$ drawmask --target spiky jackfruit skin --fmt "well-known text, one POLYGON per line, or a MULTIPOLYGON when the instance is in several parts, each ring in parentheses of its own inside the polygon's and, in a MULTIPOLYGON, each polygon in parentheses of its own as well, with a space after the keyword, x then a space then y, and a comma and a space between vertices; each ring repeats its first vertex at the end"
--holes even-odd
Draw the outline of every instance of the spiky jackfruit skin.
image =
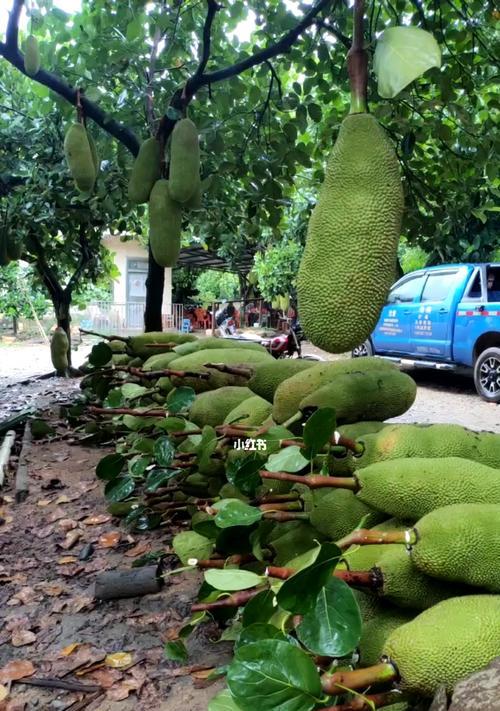
POLYGON ((248 382, 248 387, 256 394, 268 401, 273 402, 275 392, 278 386, 284 381, 297 373, 301 372, 313 366, 314 362, 301 359, 274 359, 270 362, 262 365, 256 368, 254 373, 248 382))
POLYGON ((414 457, 460 457, 476 461, 492 467, 500 468, 500 435, 489 432, 475 432, 459 425, 447 424, 417 425, 389 425, 378 433, 364 435, 359 438, 365 447, 362 455, 356 459, 356 467, 361 468, 373 463, 385 460, 414 457))
POLYGON ((58 374, 64 375, 69 366, 68 357, 69 341, 66 332, 61 327, 57 327, 52 336, 50 345, 51 355, 51 360, 54 367, 58 374))
POLYGON ((469 595, 445 600, 419 614, 415 619, 392 632, 384 647, 383 653, 391 658, 397 666, 404 687, 428 697, 433 696, 439 686, 444 683, 449 694, 459 680, 485 667, 491 660, 500 655, 500 595, 469 595))
POLYGON ((181 246, 182 212, 180 205, 170 196, 169 181, 161 179, 156 181, 151 191, 149 202, 149 241, 154 259, 158 265, 165 268, 174 266, 178 258, 181 246))
POLYGON ((170 183, 170 192, 172 199, 180 203, 185 203, 190 200, 199 186, 200 158, 198 131, 192 120, 185 118, 176 123, 172 132, 170 148, 170 167, 169 171, 170 183))
POLYGON ((491 504, 500 504, 500 478, 498 470, 479 463, 457 457, 438 459, 419 458, 392 460, 373 464, 356 472, 356 476, 360 489, 356 496, 367 505, 384 512, 390 516, 416 521, 430 512, 450 504, 478 503, 491 504))
POLYGON ((149 359, 150 356, 173 351, 169 344, 172 343, 176 345, 195 340, 196 336, 189 334, 183 334, 175 332, 161 332, 149 332, 130 337, 128 341, 128 347, 132 355, 149 359), (149 346, 153 343, 155 347, 151 348, 149 346), (164 344, 164 348, 158 347, 164 344))
POLYGON ((201 427, 208 425, 215 427, 222 424, 226 415, 245 400, 251 397, 251 391, 245 387, 226 386, 214 391, 209 391, 198 394, 191 406, 189 412, 189 419, 201 427))
POLYGON ((117 340, 112 340, 107 343, 108 347, 109 346, 113 353, 121 354, 126 352, 126 345, 125 341, 117 340))
POLYGON ((378 421, 363 421, 354 423, 344 424, 338 427, 339 432, 346 437, 356 440, 357 438, 367 434, 377 433, 389 425, 386 423, 378 421))
POLYGON ((132 167, 129 179, 128 188, 129 199, 136 204, 144 203, 148 201, 154 185, 160 177, 160 169, 161 153, 159 141, 154 137, 145 140, 141 145, 132 167))
POLYGON ((145 360, 141 368, 146 371, 164 370, 169 368, 169 364, 179 356, 173 351, 172 352, 160 353, 151 356, 145 360))
POLYGON ((273 419, 278 423, 284 422, 298 412, 300 403, 303 399, 321 387, 333 381, 336 376, 356 372, 388 371, 397 369, 393 363, 385 360, 373 357, 358 359, 344 359, 332 362, 315 364, 299 372, 280 383, 275 391, 273 403, 273 419))
POLYGON ((174 350, 177 353, 178 357, 190 354, 202 350, 230 348, 248 349, 263 352, 267 352, 264 347, 257 343, 249 341, 227 339, 216 337, 207 337, 203 338, 198 338, 194 341, 176 346, 174 350))
POLYGON ((372 420, 377 419, 381 420, 399 416, 408 410, 414 402, 416 395, 416 385, 414 380, 406 374, 398 371, 376 372, 356 372, 336 376, 331 383, 325 385, 304 398, 299 405, 299 410, 304 411, 310 408, 318 409, 331 407, 335 410, 338 424, 357 422, 365 417, 372 420))
POLYGON ((128 365, 132 359, 130 356, 125 353, 114 353, 111 360, 114 365, 122 366, 124 365, 128 365))
POLYGON ((40 55, 39 46, 37 38, 30 34, 26 39, 25 45, 24 64, 25 73, 31 76, 36 75, 40 69, 40 55))
POLYGON ((364 520, 363 527, 370 527, 386 519, 385 515, 359 500, 353 492, 346 490, 333 490, 324 495, 318 500, 315 495, 314 500, 314 506, 310 514, 310 522, 318 531, 330 540, 338 540, 352 531, 364 520))
POLYGON ((209 349, 200 351, 178 358, 171 362, 171 367, 177 370, 184 370, 196 372, 205 372, 210 374, 209 378, 205 380, 189 377, 180 379, 173 376, 172 380, 175 386, 185 385, 191 387, 197 392, 202 392, 229 385, 238 386, 247 386, 247 378, 226 373, 204 367, 204 363, 220 363, 251 368, 255 365, 266 361, 272 358, 267 352, 262 352, 251 349, 223 348, 221 349, 209 349))
POLYGON ((270 415, 272 408, 272 404, 259 396, 253 395, 240 403, 227 414, 224 420, 224 424, 228 424, 235 422, 240 425, 247 425, 249 426, 262 424, 265 419, 270 415))
POLYGON ((363 624, 362 635, 359 644, 360 666, 365 667, 377 664, 380 660, 388 638, 395 630, 411 621, 417 613, 410 610, 404 610, 386 605, 381 605, 369 619, 363 624))
POLYGON ((64 141, 64 150, 68 166, 77 188, 80 192, 87 192, 91 191, 94 185, 96 177, 96 171, 86 129, 84 125, 80 123, 73 123, 66 133, 64 141))
POLYGON ((313 344, 331 353, 344 353, 368 338, 376 325, 388 292, 394 281, 394 266, 401 229, 403 209, 403 194, 398 160, 393 147, 383 130, 372 115, 360 113, 347 116, 342 124, 326 170, 325 180, 309 223, 305 248, 299 271, 297 284, 298 308, 305 333, 313 344))
POLYGON ((367 622, 371 619, 383 609, 384 609, 384 605, 377 596, 370 592, 366 592, 359 590, 353 589, 353 593, 358 604, 363 622, 367 622))
POLYGON ((423 517, 416 525, 418 539, 412 550, 412 561, 417 568, 428 575, 444 580, 463 583, 482 588, 490 592, 500 593, 500 500, 497 496, 498 504, 469 504, 445 506, 423 517))
MULTIPOLYGON (((381 556, 394 545, 399 548, 400 544, 381 544, 377 545, 351 546, 344 554, 342 559, 346 564, 349 570, 357 571, 368 570, 374 567, 381 556)), ((407 523, 395 518, 391 518, 376 524, 373 528, 379 531, 388 531, 403 530, 407 527, 407 523)))

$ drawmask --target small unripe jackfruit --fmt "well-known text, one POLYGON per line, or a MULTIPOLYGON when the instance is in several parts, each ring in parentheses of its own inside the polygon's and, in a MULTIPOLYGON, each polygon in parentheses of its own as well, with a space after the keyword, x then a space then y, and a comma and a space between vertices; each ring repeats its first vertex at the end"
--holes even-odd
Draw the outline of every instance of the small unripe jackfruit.
POLYGON ((96 176, 95 164, 86 129, 84 125, 80 123, 73 123, 67 131, 64 142, 64 150, 69 168, 78 190, 82 192, 89 192, 93 188, 96 176))
POLYGON ((50 346, 52 363, 58 374, 65 374, 65 373, 69 366, 68 359, 68 355, 69 343, 67 335, 63 328, 57 327, 54 332, 52 337, 50 346))
POLYGON ((31 76, 36 75, 40 69, 40 55, 38 41, 31 33, 26 39, 25 45, 24 64, 25 73, 31 76))
POLYGON ((149 198, 154 185, 160 177, 160 166, 161 154, 159 141, 154 137, 145 140, 141 145, 137 156, 132 167, 129 179, 128 190, 129 197, 132 202, 139 204, 147 202, 149 198))
POLYGON ((149 239, 153 256, 158 265, 162 267, 173 267, 178 259, 181 246, 182 213, 180 205, 170 197, 169 181, 161 179, 154 184, 149 201, 149 239))
POLYGON ((170 150, 170 165, 169 172, 170 194, 172 199, 180 203, 185 203, 189 201, 200 186, 200 158, 198 132, 196 127, 190 119, 185 118, 177 122, 172 132, 170 150))

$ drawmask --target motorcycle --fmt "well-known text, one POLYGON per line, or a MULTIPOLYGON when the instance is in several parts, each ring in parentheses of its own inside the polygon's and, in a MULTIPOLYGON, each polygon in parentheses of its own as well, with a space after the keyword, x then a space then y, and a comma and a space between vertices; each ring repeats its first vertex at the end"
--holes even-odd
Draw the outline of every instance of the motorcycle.
POLYGON ((319 356, 310 354, 302 355, 302 343, 306 338, 298 320, 290 326, 288 332, 278 333, 271 337, 267 337, 256 339, 252 339, 237 335, 237 330, 235 321, 231 318, 227 318, 219 323, 219 333, 224 338, 229 338, 236 340, 258 342, 276 359, 291 358, 298 358, 308 360, 322 361, 324 359, 319 356))

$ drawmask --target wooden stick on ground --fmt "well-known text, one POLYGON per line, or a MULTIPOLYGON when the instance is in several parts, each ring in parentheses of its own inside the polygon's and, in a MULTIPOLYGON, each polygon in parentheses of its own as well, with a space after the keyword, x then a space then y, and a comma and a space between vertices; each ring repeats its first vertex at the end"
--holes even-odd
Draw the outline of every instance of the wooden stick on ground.
POLYGON ((20 503, 27 498, 29 491, 29 487, 27 455, 31 446, 32 439, 31 424, 30 420, 27 420, 25 428, 22 443, 21 453, 20 453, 16 475, 15 484, 15 499, 17 503, 20 503))
POLYGON ((0 488, 3 484, 4 478, 8 474, 9 462, 10 453, 14 444, 15 440, 16 434, 14 430, 8 430, 0 448, 0 488))

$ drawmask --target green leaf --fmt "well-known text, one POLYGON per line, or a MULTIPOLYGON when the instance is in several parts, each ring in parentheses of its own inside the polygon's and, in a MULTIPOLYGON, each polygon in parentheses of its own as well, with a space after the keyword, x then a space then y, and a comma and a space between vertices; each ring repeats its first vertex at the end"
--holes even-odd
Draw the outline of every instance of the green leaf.
POLYGON ((173 540, 172 544, 174 551, 184 565, 188 565, 188 560, 193 559, 199 559, 203 560, 209 558, 215 546, 212 541, 192 531, 185 531, 176 535, 173 540))
POLYGON ((140 531, 147 531, 156 529, 160 524, 162 519, 160 513, 151 513, 143 512, 133 520, 133 529, 140 531))
POLYGON ((295 614, 306 614, 313 606, 320 591, 327 583, 341 555, 339 548, 334 543, 325 543, 320 546, 314 563, 298 572, 284 582, 277 594, 277 600, 280 607, 295 614))
POLYGON ((250 526, 262 518, 262 512, 258 509, 247 504, 237 499, 224 499, 212 505, 212 508, 217 511, 214 521, 219 528, 228 528, 234 526, 250 526))
POLYGON ((244 711, 312 711, 318 703, 322 692, 319 673, 310 657, 298 647, 280 640, 265 640, 250 644, 237 650, 233 661, 228 668, 227 681, 229 689, 237 704, 244 711))
POLYGON ((111 360, 113 353, 110 347, 104 342, 100 342, 92 347, 91 352, 89 356, 89 363, 96 367, 101 367, 106 365, 111 360))
POLYGON ((179 639, 178 640, 167 642, 164 647, 164 654, 165 658, 171 661, 182 662, 186 662, 188 659, 188 654, 185 643, 179 639))
POLYGON ((149 390, 145 387, 134 383, 126 383, 120 387, 124 398, 127 400, 133 398, 135 399, 147 392, 149 390))
POLYGON ((243 570, 227 568, 228 569, 210 569, 206 570, 204 576, 207 583, 217 590, 228 591, 236 591, 243 590, 257 586, 263 582, 263 577, 252 572, 243 570))
POLYGON ((178 432, 183 431, 185 426, 185 422, 183 419, 175 417, 167 417, 167 418, 160 420, 155 423, 156 428, 163 430, 167 432, 178 432))
POLYGON ((121 388, 113 388, 108 394, 106 398, 103 402, 103 407, 108 408, 116 408, 120 407, 124 404, 125 400, 123 396, 121 388))
POLYGON ((287 641, 286 635, 279 629, 273 625, 262 623, 256 623, 244 628, 236 642, 235 646, 235 650, 242 646, 267 639, 278 639, 283 641, 287 641))
POLYGON ((302 455, 300 447, 293 445, 284 448, 279 452, 269 456, 268 460, 265 467, 268 471, 273 472, 282 471, 291 473, 295 473, 300 471, 309 464, 308 460, 302 455))
POLYGON ((127 476, 113 479, 109 481, 105 488, 105 497, 108 501, 113 502, 121 501, 129 496, 134 492, 136 484, 135 480, 131 477, 127 476))
POLYGON ((424 74, 429 68, 441 66, 441 52, 438 44, 433 35, 419 28, 404 26, 386 28, 377 42, 374 57, 374 68, 377 78, 379 95, 384 98, 394 98, 403 89, 413 81, 424 74))
POLYGON ((156 440, 153 451, 153 454, 159 466, 164 467, 168 467, 174 459, 175 453, 175 449, 170 439, 166 436, 161 436, 156 440))
POLYGON ((332 576, 320 591, 312 608, 305 614, 296 630, 299 641, 312 653, 332 657, 342 657, 352 653, 357 646, 361 637, 362 623, 359 607, 353 592, 344 581, 332 576))
POLYGON ((174 477, 181 473, 181 470, 177 469, 157 469, 150 472, 147 478, 145 485, 145 491, 149 493, 155 492, 157 489, 174 477))
POLYGON ((335 431, 336 425, 335 409, 331 408, 322 408, 315 411, 307 421, 304 427, 303 434, 303 440, 306 447, 304 454, 309 460, 313 459, 323 448, 329 441, 335 431))
POLYGON ((109 481, 117 477, 122 471, 126 463, 126 459, 121 454, 113 453, 114 454, 105 455, 98 463, 96 467, 96 476, 102 480, 109 481))
POLYGON ((310 103, 307 107, 308 112, 310 117, 314 122, 319 123, 322 118, 322 109, 318 104, 314 103, 310 103))
POLYGON ((192 530, 207 538, 216 540, 219 530, 216 525, 213 516, 203 511, 198 511, 192 516, 191 525, 192 530))
POLYGON ((168 411, 172 414, 177 414, 184 410, 188 409, 194 401, 196 397, 195 391, 189 387, 182 386, 177 388, 171 392, 167 398, 167 405, 168 411))
POLYGON ((241 711, 241 707, 237 706, 237 705, 231 694, 229 690, 225 689, 217 694, 216 696, 211 699, 208 705, 208 711, 241 711))
POLYGON ((257 488, 262 485, 262 481, 258 471, 264 467, 264 459, 256 453, 253 453, 243 459, 238 459, 228 462, 226 470, 226 475, 229 482, 235 486, 244 494, 250 496, 254 496, 257 488))
POLYGON ((151 462, 151 457, 147 456, 137 455, 128 461, 128 470, 131 475, 137 477, 143 477, 147 468, 151 462))
POLYGON ((133 506, 137 506, 137 498, 129 501, 121 502, 110 503, 107 507, 107 511, 114 516, 121 517, 127 516, 131 511, 133 506))
POLYGON ((275 604, 275 595, 273 591, 269 590, 263 590, 246 604, 243 611, 242 620, 243 626, 246 627, 258 623, 266 623, 272 616, 277 608, 275 604))

